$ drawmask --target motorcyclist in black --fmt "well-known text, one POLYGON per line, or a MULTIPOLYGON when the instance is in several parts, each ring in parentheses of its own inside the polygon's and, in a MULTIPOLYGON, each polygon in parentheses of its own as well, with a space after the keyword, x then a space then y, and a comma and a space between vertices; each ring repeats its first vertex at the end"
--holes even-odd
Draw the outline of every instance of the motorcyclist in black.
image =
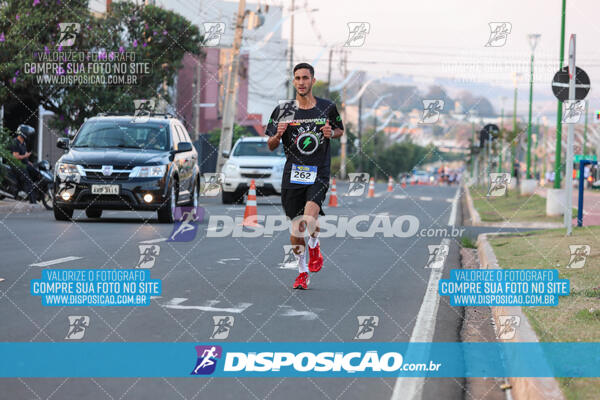
POLYGON ((27 193, 30 203, 36 203, 36 195, 33 186, 37 176, 37 172, 29 159, 31 152, 28 152, 26 143, 27 135, 20 125, 17 130, 17 136, 13 144, 11 145, 10 150, 15 158, 21 161, 25 165, 14 165, 13 173, 19 185, 19 190, 23 190, 27 193))

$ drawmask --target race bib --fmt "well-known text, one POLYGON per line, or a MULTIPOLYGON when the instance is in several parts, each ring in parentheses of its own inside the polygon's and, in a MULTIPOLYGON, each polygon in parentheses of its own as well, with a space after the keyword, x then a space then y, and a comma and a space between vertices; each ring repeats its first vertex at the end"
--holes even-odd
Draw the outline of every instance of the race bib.
POLYGON ((317 166, 308 166, 292 164, 290 179, 290 183, 307 185, 312 184, 315 182, 317 174, 317 166))

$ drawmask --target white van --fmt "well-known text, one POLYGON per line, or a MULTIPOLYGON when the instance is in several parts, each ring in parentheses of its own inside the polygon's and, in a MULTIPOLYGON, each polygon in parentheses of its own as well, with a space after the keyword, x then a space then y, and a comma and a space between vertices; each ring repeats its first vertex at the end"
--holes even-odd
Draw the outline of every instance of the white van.
POLYGON ((222 193, 222 203, 229 204, 241 201, 249 188, 251 180, 255 180, 257 195, 276 195, 281 193, 281 185, 283 170, 286 160, 282 144, 274 151, 270 151, 267 144, 267 137, 243 137, 236 142, 230 154, 224 154, 227 160, 223 167, 224 181, 222 193))

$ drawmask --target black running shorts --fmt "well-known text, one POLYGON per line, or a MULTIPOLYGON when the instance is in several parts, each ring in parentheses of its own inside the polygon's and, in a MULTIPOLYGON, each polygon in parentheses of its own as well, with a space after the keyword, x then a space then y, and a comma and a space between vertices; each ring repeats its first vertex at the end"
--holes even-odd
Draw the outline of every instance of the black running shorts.
POLYGON ((328 185, 318 180, 314 183, 300 188, 289 188, 291 189, 282 188, 281 197, 282 205, 286 215, 288 218, 293 219, 299 215, 303 215, 306 202, 312 201, 318 204, 320 208, 319 215, 325 215, 322 209, 322 204, 325 199, 328 189, 328 185))

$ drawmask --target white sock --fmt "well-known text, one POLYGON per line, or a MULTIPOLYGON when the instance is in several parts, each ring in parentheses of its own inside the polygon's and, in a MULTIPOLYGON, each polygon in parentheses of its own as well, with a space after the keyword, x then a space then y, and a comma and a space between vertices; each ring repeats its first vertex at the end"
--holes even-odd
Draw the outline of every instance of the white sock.
POLYGON ((318 237, 309 236, 308 242, 308 246, 311 248, 313 248, 317 246, 319 242, 318 239, 318 237))
POLYGON ((306 251, 303 251, 303 252, 298 255, 297 254, 298 260, 298 265, 299 273, 307 272, 309 271, 308 269, 306 257, 306 251))

